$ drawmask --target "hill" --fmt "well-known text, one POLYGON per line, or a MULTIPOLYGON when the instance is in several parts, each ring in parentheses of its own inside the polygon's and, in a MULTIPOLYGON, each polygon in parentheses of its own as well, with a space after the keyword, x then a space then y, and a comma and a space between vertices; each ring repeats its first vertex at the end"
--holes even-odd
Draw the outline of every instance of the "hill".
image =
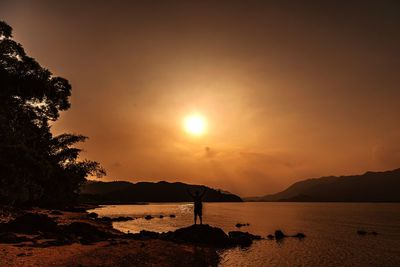
POLYGON ((394 202, 400 202, 400 169, 396 169, 391 171, 377 172, 367 172, 361 175, 343 176, 338 177, 333 176, 309 179, 295 183, 282 192, 264 196, 244 199, 248 201, 282 201, 305 202, 394 202))
POLYGON ((81 200, 84 202, 102 204, 125 204, 143 202, 188 202, 193 201, 187 191, 193 192, 205 190, 204 202, 240 202, 243 200, 238 196, 230 193, 200 185, 192 185, 178 182, 174 183, 171 183, 163 181, 155 183, 147 182, 132 183, 123 181, 107 182, 88 181, 81 187, 81 200))

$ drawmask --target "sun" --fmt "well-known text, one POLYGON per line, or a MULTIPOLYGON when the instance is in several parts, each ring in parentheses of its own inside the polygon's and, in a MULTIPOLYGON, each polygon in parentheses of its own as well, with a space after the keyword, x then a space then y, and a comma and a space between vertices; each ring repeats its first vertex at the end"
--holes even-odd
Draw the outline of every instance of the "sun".
POLYGON ((190 134, 195 136, 199 136, 204 135, 206 131, 207 125, 205 118, 199 114, 190 114, 184 118, 184 122, 183 125, 186 132, 190 134))

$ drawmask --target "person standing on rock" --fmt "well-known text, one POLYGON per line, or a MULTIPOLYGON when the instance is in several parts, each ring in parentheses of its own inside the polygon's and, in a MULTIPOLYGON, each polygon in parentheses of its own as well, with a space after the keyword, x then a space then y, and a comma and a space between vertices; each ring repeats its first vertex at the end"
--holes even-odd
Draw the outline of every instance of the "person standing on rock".
POLYGON ((200 195, 199 191, 195 191, 195 193, 194 195, 188 190, 189 195, 193 198, 194 204, 194 224, 197 224, 197 217, 199 217, 200 223, 201 225, 202 223, 202 200, 205 194, 206 190, 204 189, 200 195))

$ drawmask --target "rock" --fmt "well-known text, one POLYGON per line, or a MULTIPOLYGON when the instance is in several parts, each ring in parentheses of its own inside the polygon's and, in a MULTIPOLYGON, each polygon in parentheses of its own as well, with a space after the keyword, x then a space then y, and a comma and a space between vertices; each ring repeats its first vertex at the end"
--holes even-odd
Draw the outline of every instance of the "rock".
POLYGON ((74 222, 64 227, 64 233, 68 235, 74 235, 78 237, 79 241, 83 244, 91 244, 89 243, 105 240, 110 237, 112 237, 112 235, 108 233, 98 229, 97 227, 91 224, 82 222, 74 222))
POLYGON ((275 239, 279 240, 284 238, 287 237, 281 230, 276 230, 275 233, 275 239))
POLYGON ((358 230, 357 233, 359 235, 365 235, 368 233, 364 230, 358 230))
POLYGON ((306 237, 304 233, 296 233, 298 234, 291 236, 297 238, 302 239, 306 237))
POLYGON ((253 240, 260 240, 261 238, 260 236, 251 234, 247 232, 235 231, 231 231, 228 235, 234 245, 246 246, 250 246, 251 245, 253 240))
POLYGON ((246 232, 236 231, 232 231, 228 234, 230 238, 240 236, 246 236, 252 240, 261 240, 262 238, 262 237, 258 235, 254 235, 250 233, 246 232))
POLYGON ((39 232, 54 232, 58 231, 58 227, 56 222, 51 218, 44 214, 31 213, 27 213, 19 217, 8 223, 8 228, 12 231, 19 233, 36 234, 39 232))
POLYGON ((112 218, 105 216, 106 217, 97 218, 97 220, 102 221, 107 223, 111 223, 112 222, 112 218))
POLYGON ((270 240, 273 240, 274 238, 275 237, 271 234, 270 234, 266 237, 270 240))
POLYGON ((177 241, 195 244, 201 244, 208 245, 216 247, 227 247, 233 245, 227 234, 221 229, 216 227, 212 227, 208 225, 193 225, 188 227, 178 229, 174 232, 170 233, 170 237, 177 241))
POLYGON ((141 233, 129 233, 124 235, 125 238, 130 239, 140 240, 149 239, 159 239, 164 238, 165 234, 165 233, 162 234, 155 232, 144 230, 143 230, 139 232, 141 233))
POLYGON ((245 224, 239 223, 238 222, 235 226, 238 228, 245 226, 249 226, 251 224, 247 223, 245 224))
POLYGON ((159 215, 159 219, 160 217, 161 219, 165 217, 163 215, 159 215))
POLYGON ((146 220, 150 220, 154 218, 153 216, 149 215, 148 215, 144 217, 146 220))
POLYGON ((120 217, 112 218, 110 219, 114 222, 122 222, 132 220, 134 220, 134 218, 126 216, 127 217, 121 216, 120 217))
POLYGON ((172 214, 168 216, 171 218, 175 218, 177 216, 173 214, 172 214))
POLYGON ((98 214, 94 212, 90 212, 92 213, 87 214, 87 217, 94 219, 98 218, 98 214))
POLYGON ((375 231, 368 232, 364 230, 358 230, 357 233, 359 235, 377 235, 379 234, 375 231))
POLYGON ((54 210, 49 213, 52 215, 63 215, 63 213, 59 211, 55 210, 54 210))
POLYGON ((25 237, 19 237, 15 234, 10 232, 2 232, 4 233, 0 233, 0 243, 9 243, 7 244, 15 243, 19 243, 23 242, 30 241, 30 239, 25 237))

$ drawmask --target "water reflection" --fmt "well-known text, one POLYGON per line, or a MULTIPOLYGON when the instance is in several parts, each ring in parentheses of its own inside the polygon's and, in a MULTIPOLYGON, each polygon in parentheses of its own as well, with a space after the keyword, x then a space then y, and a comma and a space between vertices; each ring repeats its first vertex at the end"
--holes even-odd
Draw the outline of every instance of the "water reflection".
MULTIPOLYGON (((250 222, 249 226, 242 227, 240 230, 245 231, 265 237, 279 228, 288 234, 305 233, 307 237, 303 240, 291 238, 277 242, 273 240, 264 240, 255 242, 250 248, 244 250, 239 248, 221 252, 222 259, 221 266, 400 266, 400 204, 342 203, 204 203, 204 223, 219 227, 227 231, 239 230, 234 225, 239 222, 250 222), (356 233, 359 228, 378 232, 378 236, 360 236, 356 233)), ((193 206, 190 202, 169 204, 131 205, 107 206, 94 210, 101 216, 132 216, 138 219, 131 221, 114 223, 114 227, 125 232, 137 232, 144 230, 161 232, 170 231, 193 224, 193 206), (157 217, 149 221, 143 218, 148 214, 157 217), (177 218, 170 218, 169 214, 175 214, 177 218), (159 215, 165 216, 162 220, 159 215)))

